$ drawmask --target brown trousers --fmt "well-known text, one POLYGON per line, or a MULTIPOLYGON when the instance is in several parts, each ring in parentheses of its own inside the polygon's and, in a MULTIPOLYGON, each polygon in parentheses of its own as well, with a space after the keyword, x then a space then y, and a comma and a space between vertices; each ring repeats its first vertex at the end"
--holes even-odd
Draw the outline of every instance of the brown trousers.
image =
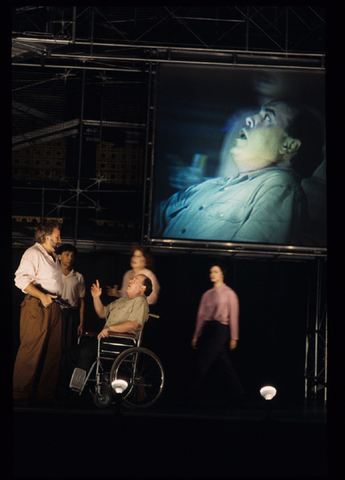
POLYGON ((53 399, 59 372, 59 366, 61 355, 61 308, 57 303, 53 302, 48 308, 40 307, 38 298, 25 296, 24 300, 21 305, 20 326, 20 346, 18 350, 14 367, 13 380, 13 398, 16 400, 28 400, 33 388, 35 378, 38 371, 38 367, 42 364, 42 369, 37 389, 37 401, 48 401, 53 399))

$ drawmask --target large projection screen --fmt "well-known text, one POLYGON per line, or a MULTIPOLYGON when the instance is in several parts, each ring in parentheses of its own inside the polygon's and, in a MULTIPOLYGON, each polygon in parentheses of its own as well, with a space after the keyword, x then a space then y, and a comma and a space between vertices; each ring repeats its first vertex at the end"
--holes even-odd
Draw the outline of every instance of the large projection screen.
POLYGON ((155 144, 153 159, 153 184, 149 233, 148 237, 152 242, 167 241, 211 245, 239 244, 246 246, 304 248, 326 248, 326 151, 325 128, 325 76, 322 70, 281 68, 164 64, 159 66, 157 77, 155 144))

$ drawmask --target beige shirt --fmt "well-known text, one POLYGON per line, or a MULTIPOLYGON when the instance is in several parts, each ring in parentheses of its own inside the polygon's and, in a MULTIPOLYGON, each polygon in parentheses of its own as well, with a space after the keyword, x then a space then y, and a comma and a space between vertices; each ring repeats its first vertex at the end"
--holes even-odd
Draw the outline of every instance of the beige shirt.
POLYGON ((132 330, 127 333, 134 333, 138 337, 139 333, 142 329, 144 324, 148 318, 149 308, 147 300, 145 295, 141 294, 133 297, 122 297, 109 304, 104 306, 104 310, 106 321, 104 328, 114 325, 122 323, 126 321, 133 321, 139 324, 139 326, 136 330, 132 330))

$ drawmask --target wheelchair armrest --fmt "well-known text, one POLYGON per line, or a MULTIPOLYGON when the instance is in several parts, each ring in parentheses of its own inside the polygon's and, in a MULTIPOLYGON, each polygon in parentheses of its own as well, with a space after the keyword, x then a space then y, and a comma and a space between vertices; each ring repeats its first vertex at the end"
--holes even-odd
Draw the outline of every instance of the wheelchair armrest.
MULTIPOLYGON (((135 338, 137 336, 134 334, 123 332, 109 332, 109 335, 112 336, 116 336, 121 335, 135 338)), ((92 332, 86 331, 88 332, 85 332, 81 335, 98 336, 99 332, 92 332)))
POLYGON ((136 338, 136 335, 134 334, 123 332, 117 332, 113 331, 115 332, 108 332, 109 336, 123 336, 132 338, 136 338))

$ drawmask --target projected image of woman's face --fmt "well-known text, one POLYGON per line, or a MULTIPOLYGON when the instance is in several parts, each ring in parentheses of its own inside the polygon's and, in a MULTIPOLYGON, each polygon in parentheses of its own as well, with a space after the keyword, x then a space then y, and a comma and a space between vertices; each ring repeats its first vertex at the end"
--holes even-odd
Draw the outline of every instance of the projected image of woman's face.
POLYGON ((240 132, 235 144, 231 151, 234 161, 240 172, 257 170, 268 166, 279 161, 286 152, 284 148, 288 137, 286 129, 292 120, 294 115, 292 110, 289 106, 282 102, 272 102, 262 107, 259 113, 246 118, 246 124, 240 132))

